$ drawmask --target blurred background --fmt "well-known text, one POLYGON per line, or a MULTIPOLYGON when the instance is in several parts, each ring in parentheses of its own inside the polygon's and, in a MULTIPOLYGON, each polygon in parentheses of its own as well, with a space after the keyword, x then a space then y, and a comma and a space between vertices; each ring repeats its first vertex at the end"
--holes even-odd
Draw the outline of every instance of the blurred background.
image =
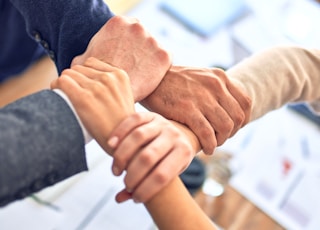
MULTIPOLYGON (((205 212, 223 229, 245 229, 264 230, 279 229, 316 230, 320 229, 320 198, 320 164, 319 117, 308 109, 308 105, 286 106, 263 117, 245 127, 216 151, 213 157, 199 156, 206 169, 206 179, 201 189, 193 196, 205 212)), ((255 0, 200 0, 194 1, 172 0, 105 0, 115 13, 137 17, 156 38, 172 55, 175 64, 209 67, 219 67, 227 69, 252 54, 273 46, 287 44, 295 44, 307 47, 320 48, 320 2, 313 0, 271 0, 267 1, 255 0)), ((76 229, 95 230, 99 229, 118 230, 149 230, 156 229, 149 215, 142 205, 137 205, 130 201, 120 205, 114 201, 114 195, 123 187, 122 178, 113 177, 110 170, 111 160, 94 141, 87 145, 87 154, 90 171, 73 177, 28 198, 0 209, 0 229, 8 230, 15 229, 61 229, 71 230, 76 229)), ((137 110, 145 110, 137 104, 137 110)))

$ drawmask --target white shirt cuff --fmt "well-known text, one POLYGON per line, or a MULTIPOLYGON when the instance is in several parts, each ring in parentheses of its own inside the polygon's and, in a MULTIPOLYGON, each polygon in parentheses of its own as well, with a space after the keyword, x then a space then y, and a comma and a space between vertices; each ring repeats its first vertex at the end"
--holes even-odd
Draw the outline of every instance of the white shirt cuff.
POLYGON ((81 120, 75 110, 71 102, 68 97, 62 90, 58 89, 53 89, 53 93, 54 92, 63 98, 65 101, 69 106, 73 112, 82 130, 83 136, 84 136, 85 144, 89 143, 92 139, 91 135, 88 132, 84 126, 81 120))

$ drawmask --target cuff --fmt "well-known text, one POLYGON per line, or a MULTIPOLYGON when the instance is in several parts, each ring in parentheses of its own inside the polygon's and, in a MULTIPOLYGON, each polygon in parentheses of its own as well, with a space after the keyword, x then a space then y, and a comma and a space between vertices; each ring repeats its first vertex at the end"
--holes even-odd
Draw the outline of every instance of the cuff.
POLYGON ((76 111, 68 97, 62 90, 58 89, 53 89, 53 93, 54 92, 63 98, 73 112, 82 130, 83 136, 84 136, 85 144, 89 143, 92 139, 91 135, 90 135, 76 112, 76 111))

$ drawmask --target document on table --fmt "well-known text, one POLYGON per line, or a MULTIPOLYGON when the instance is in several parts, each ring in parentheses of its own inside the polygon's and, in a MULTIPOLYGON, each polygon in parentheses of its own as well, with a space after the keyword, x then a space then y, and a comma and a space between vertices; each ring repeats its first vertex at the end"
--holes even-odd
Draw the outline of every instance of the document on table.
POLYGON ((243 131, 239 137, 235 136, 236 141, 231 139, 223 148, 230 149, 235 152, 233 165, 238 165, 230 182, 231 185, 274 219, 288 229, 297 230, 316 230, 320 229, 320 201, 319 197, 320 191, 320 131, 319 126, 302 116, 285 107, 277 111, 271 113, 249 125, 248 129, 243 131))

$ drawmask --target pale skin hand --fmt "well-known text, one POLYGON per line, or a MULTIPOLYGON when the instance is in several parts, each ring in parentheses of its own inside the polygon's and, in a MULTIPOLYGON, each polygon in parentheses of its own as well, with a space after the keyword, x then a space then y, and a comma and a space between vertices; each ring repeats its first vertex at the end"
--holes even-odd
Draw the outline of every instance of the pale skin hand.
POLYGON ((114 16, 97 32, 91 40, 85 52, 81 55, 74 58, 72 65, 81 64, 89 57, 93 57, 126 71, 130 78, 133 93, 135 102, 138 102, 150 94, 158 85, 171 65, 171 59, 169 55, 143 27, 138 21, 137 19, 123 16, 114 16))
POLYGON ((160 191, 157 195, 144 204, 147 209, 151 215, 158 228, 162 230, 196 230, 200 229, 211 230, 216 230, 218 229, 214 224, 208 217, 201 209, 194 200, 188 192, 178 177, 177 177, 166 187, 160 191))
POLYGON ((189 165, 195 154, 192 143, 187 139, 186 135, 169 121, 158 114, 147 112, 145 113, 137 113, 130 116, 121 122, 121 123, 111 134, 112 137, 108 142, 110 146, 114 148, 113 156, 114 160, 112 169, 115 175, 119 175, 126 169, 126 175, 124 179, 126 189, 119 193, 116 198, 118 202, 122 202, 132 197, 137 202, 145 202, 157 193, 185 169, 189 165))
MULTIPOLYGON (((128 172, 125 182, 130 187, 137 191, 137 200, 145 201, 165 186, 175 176, 187 167, 194 155, 192 149, 192 142, 189 142, 184 134, 168 121, 159 115, 150 112, 146 113, 142 117, 138 114, 134 114, 134 103, 132 94, 130 88, 129 78, 125 72, 100 61, 94 58, 90 58, 85 61, 83 66, 75 65, 70 69, 65 70, 59 78, 52 83, 52 88, 56 88, 60 89, 69 97, 84 125, 92 136, 102 147, 116 159, 120 158, 120 166, 122 170, 126 167, 128 172), (122 143, 129 144, 128 149, 121 148, 112 155, 114 145, 109 145, 106 140, 110 137, 111 131, 127 117, 131 118, 130 123, 136 123, 140 120, 141 130, 134 133, 138 135, 138 140, 131 144, 130 138, 122 143), (175 165, 176 161, 179 161, 180 168, 175 165), (143 149, 138 149, 141 145, 147 147, 143 149), (132 155, 136 150, 140 154, 132 155), (130 165, 124 163, 130 161, 130 165), (145 189, 148 189, 148 193, 145 193, 145 189)), ((126 135, 125 131, 122 135, 126 135)))
POLYGON ((200 68, 172 66, 164 78, 154 92, 140 103, 147 108, 162 115, 168 119, 184 124, 192 130, 198 138, 205 153, 212 154, 215 148, 223 143, 249 121, 251 110, 251 99, 237 86, 228 78, 223 70, 215 68, 200 68))
POLYGON ((99 144, 102 148, 110 154, 112 154, 112 149, 108 146, 107 141, 112 130, 125 118, 129 115, 134 113, 134 101, 130 85, 130 81, 128 75, 123 71, 115 67, 109 65, 94 58, 90 58, 83 62, 83 66, 75 65, 70 69, 64 70, 59 78, 52 82, 51 87, 60 89, 68 96, 81 120, 90 134, 99 144))
MULTIPOLYGON (((201 209, 191 196, 179 178, 177 176, 151 198, 144 202, 144 204, 151 215, 158 228, 162 230, 189 230, 198 229, 215 230, 217 229, 215 225, 201 209)), ((126 127, 126 123, 135 127, 139 127, 139 124, 144 124, 144 121, 148 123, 149 117, 142 115, 141 118, 133 116, 137 115, 132 115, 125 120, 114 130, 112 135, 117 137, 110 146, 121 146, 121 138, 123 134, 121 131, 130 130, 126 127), (119 133, 119 136, 114 135, 119 133)), ((190 142, 194 153, 200 149, 200 145, 196 136, 186 127, 178 123, 173 122, 180 131, 185 134, 184 138, 190 142)), ((123 191, 117 195, 117 200, 122 201, 131 198, 131 194, 125 191, 123 191)), ((149 192, 150 187, 147 191, 149 192)))

